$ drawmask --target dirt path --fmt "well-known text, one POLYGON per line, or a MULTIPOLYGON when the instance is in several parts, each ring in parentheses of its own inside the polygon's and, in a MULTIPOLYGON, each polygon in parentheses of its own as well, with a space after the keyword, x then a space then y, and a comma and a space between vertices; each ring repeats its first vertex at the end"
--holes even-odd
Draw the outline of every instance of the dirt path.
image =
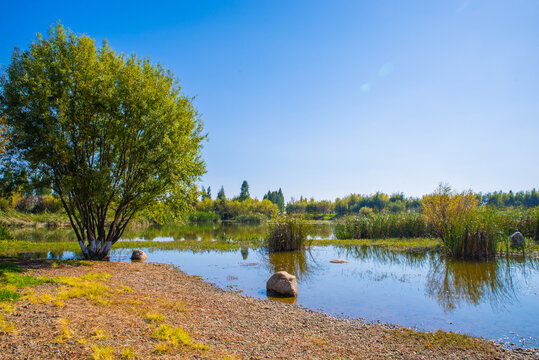
POLYGON ((2 310, 4 331, 0 322, 0 359, 265 359, 495 359, 539 359, 539 353, 521 350, 505 351, 496 344, 471 337, 442 332, 432 333, 415 332, 408 329, 341 319, 285 303, 249 298, 234 292, 223 291, 193 276, 187 275, 171 266, 162 264, 95 262, 97 263, 36 261, 18 264, 27 271, 16 276, 29 275, 44 283, 19 288, 17 292, 23 296, 12 306, 4 305, 2 310))

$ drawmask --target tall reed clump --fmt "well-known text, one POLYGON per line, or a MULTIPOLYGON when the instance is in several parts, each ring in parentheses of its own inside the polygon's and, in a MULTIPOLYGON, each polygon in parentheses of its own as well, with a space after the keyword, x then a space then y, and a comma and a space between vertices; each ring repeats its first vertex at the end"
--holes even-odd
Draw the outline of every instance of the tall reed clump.
POLYGON ((422 202, 425 216, 434 234, 442 239, 447 254, 455 258, 468 259, 487 259, 495 257, 497 243, 501 240, 502 236, 498 223, 497 215, 495 210, 486 208, 477 208, 477 197, 470 192, 464 192, 459 194, 452 192, 450 187, 446 185, 441 185, 434 193, 423 197, 422 202))
POLYGON ((307 235, 307 225, 304 220, 302 220, 296 217, 285 215, 281 215, 276 219, 275 223, 270 226, 269 234, 267 242, 267 247, 269 252, 273 252, 292 251, 304 249, 307 235))
POLYGON ((335 228, 335 234, 338 239, 366 239, 399 238, 427 237, 428 233, 427 221, 422 214, 415 212, 409 212, 407 213, 387 213, 371 214, 345 217, 337 222, 335 228))
POLYGON ((516 231, 521 232, 526 238, 539 240, 539 207, 528 209, 512 209, 498 210, 497 213, 498 223, 505 236, 509 236, 516 231))

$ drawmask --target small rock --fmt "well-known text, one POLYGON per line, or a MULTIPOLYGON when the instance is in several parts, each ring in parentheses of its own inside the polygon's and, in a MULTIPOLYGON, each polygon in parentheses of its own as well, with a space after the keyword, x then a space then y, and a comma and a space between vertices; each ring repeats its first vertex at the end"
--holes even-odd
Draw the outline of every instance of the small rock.
POLYGON ((329 263, 338 263, 338 264, 342 263, 346 263, 350 262, 344 259, 334 259, 329 261, 331 262, 329 263))
POLYGON ((512 248, 514 248, 525 247, 526 243, 524 238, 522 234, 519 232, 515 232, 515 233, 511 235, 510 242, 511 249, 512 248))
POLYGON ((266 287, 268 292, 273 292, 278 294, 282 296, 288 296, 293 297, 297 296, 297 282, 295 276, 291 275, 284 271, 280 271, 272 275, 267 282, 266 287))
POLYGON ((147 256, 143 251, 139 249, 134 249, 131 258, 132 261, 139 261, 144 262, 147 260, 147 256))

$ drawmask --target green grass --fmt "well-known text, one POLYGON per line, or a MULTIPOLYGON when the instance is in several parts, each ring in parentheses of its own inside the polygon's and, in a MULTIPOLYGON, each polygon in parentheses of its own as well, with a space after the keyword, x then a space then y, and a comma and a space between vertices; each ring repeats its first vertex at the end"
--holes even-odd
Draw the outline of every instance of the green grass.
POLYGON ((422 214, 414 212, 407 213, 382 213, 369 215, 349 216, 339 219, 336 223, 335 230, 335 234, 338 239, 352 239, 356 238, 367 239, 402 238, 416 238, 429 236, 429 232, 427 220, 422 214))
POLYGON ((425 238, 409 238, 405 239, 399 238, 389 238, 387 239, 358 239, 336 240, 313 240, 310 245, 321 246, 327 245, 348 246, 377 246, 386 247, 393 250, 404 251, 428 250, 439 249, 443 245, 439 239, 425 238))
POLYGON ((13 236, 10 232, 4 225, 0 224, 0 239, 7 240, 13 240, 13 236))
POLYGON ((16 290, 16 288, 8 285, 1 288, 0 289, 0 302, 8 302, 17 301, 21 296, 16 290))
POLYGON ((17 291, 17 289, 38 285, 40 284, 53 282, 54 280, 46 278, 20 274, 23 270, 16 265, 3 263, 0 266, 0 302, 10 302, 17 301, 21 296, 17 291))
POLYGON ((22 212, 12 209, 0 210, 0 224, 7 226, 20 227, 47 226, 57 227, 62 226, 69 226, 69 219, 63 210, 57 213, 44 212, 35 214, 31 213, 22 212))

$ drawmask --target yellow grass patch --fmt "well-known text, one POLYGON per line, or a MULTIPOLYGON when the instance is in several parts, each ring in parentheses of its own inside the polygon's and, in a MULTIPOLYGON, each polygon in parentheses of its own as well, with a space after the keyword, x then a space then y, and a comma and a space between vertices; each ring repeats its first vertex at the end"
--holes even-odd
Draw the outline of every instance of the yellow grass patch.
POLYGON ((146 320, 147 320, 152 323, 161 323, 165 321, 165 316, 162 314, 156 312, 152 313, 148 312, 145 316, 146 320))
POLYGON ((4 316, 1 312, 0 315, 0 334, 11 334, 15 332, 15 325, 10 322, 5 320, 4 316))
POLYGON ((72 339, 73 334, 71 329, 67 326, 70 320, 66 319, 59 319, 58 322, 61 326, 61 330, 59 334, 54 338, 54 342, 61 343, 72 339))
POLYGON ((104 330, 97 328, 94 330, 94 334, 93 337, 99 340, 103 340, 108 338, 109 336, 108 332, 107 334, 104 330))
POLYGON ((186 332, 180 327, 174 328, 163 323, 154 333, 154 337, 159 340, 163 341, 167 343, 172 347, 176 347, 182 345, 187 346, 193 349, 202 350, 207 350, 210 348, 206 345, 195 342, 192 338, 191 335, 186 332))
POLYGON ((91 356, 93 360, 112 360, 115 358, 114 354, 114 350, 112 347, 106 346, 108 347, 104 347, 93 345, 91 346, 92 352, 91 356))
POLYGON ((135 353, 133 349, 129 347, 121 349, 120 358, 123 359, 129 360, 130 359, 135 359, 136 357, 135 353))

